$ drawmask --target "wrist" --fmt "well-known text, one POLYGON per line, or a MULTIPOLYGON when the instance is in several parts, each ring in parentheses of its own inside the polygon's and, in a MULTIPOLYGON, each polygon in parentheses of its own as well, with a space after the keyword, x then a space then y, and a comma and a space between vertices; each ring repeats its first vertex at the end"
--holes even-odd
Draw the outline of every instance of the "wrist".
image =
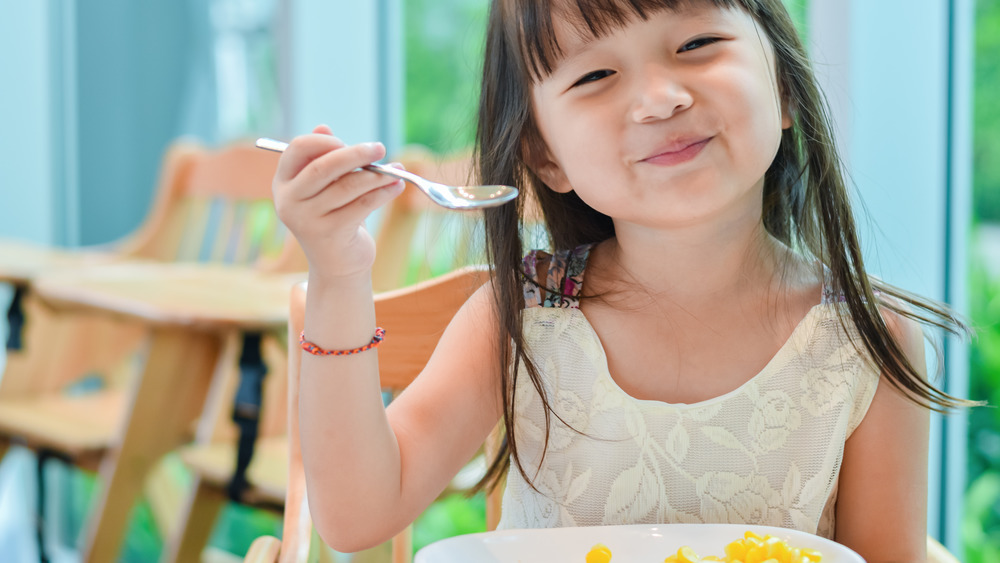
POLYGON ((372 293, 371 269, 347 274, 334 274, 310 268, 308 275, 308 287, 311 292, 323 292, 352 293, 358 291, 372 293))

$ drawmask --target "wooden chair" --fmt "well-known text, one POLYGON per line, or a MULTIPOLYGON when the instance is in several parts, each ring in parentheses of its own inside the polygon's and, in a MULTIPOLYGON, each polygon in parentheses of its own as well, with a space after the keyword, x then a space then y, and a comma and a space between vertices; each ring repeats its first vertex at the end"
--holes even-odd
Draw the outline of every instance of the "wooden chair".
MULTIPOLYGON (((281 512, 284 506, 288 481, 287 464, 288 453, 286 396, 287 386, 282 370, 275 369, 276 373, 268 375, 267 387, 262 405, 259 434, 246 473, 246 488, 235 496, 231 486, 235 468, 237 435, 230 420, 236 378, 217 378, 201 421, 200 440, 180 450, 181 458, 194 475, 194 484, 182 502, 176 528, 170 530, 163 560, 168 562, 197 560, 210 537, 215 520, 227 501, 234 500, 249 506, 281 512)), ((449 213, 434 205, 415 188, 410 188, 383 210, 375 230, 377 253, 372 276, 376 291, 394 289, 470 263, 474 258, 474 246, 468 243, 473 215, 449 213)), ((395 158, 408 169, 437 181, 465 183, 470 161, 465 156, 443 160, 420 148, 410 147, 395 158)), ((285 352, 273 348, 265 351, 275 360, 285 352)))
MULTIPOLYGON (((380 322, 393 327, 392 338, 385 341, 379 349, 382 388, 395 393, 402 391, 423 368, 446 325, 471 293, 488 278, 485 269, 469 267, 405 289, 376 294, 376 315, 380 322)), ((282 539, 263 537, 255 541, 244 561, 293 563, 317 560, 323 548, 313 529, 307 502, 304 473, 298 436, 298 377, 301 355, 296 342, 289 343, 288 413, 289 441, 287 462, 288 482, 282 539)), ((302 329, 305 306, 305 284, 299 284, 292 291, 289 334, 297 334, 302 329)), ((399 563, 409 561, 411 556, 411 538, 409 528, 392 540, 392 562, 399 563)), ((495 529, 499 515, 499 488, 488 497, 487 519, 489 529, 495 529)))
MULTIPOLYGON (((148 260, 174 262, 213 262, 252 265, 262 270, 280 272, 305 270, 305 259, 294 240, 274 217, 270 186, 278 156, 254 149, 249 143, 214 151, 189 143, 177 143, 166 152, 155 202, 146 220, 136 232, 117 243, 100 248, 101 258, 82 260, 37 259, 37 271, 6 276, 0 265, 0 278, 16 283, 17 304, 26 320, 20 349, 8 349, 6 370, 0 383, 0 455, 14 442, 38 451, 40 462, 49 457, 60 458, 96 472, 125 431, 118 424, 126 407, 128 382, 134 370, 134 354, 147 333, 141 325, 97 314, 52 315, 31 295, 31 282, 35 274, 44 274, 47 267, 98 267, 104 263, 127 260, 148 260)), ((88 544, 115 554, 134 498, 134 491, 104 490, 99 516, 92 522, 88 544)), ((148 461, 136 465, 129 488, 134 489, 150 469, 148 461)), ((226 352, 231 358, 242 342, 235 334, 227 340, 226 352)), ((286 364, 283 352, 273 365, 282 373, 286 364)), ((264 346, 284 350, 283 335, 272 343, 264 346)), ((164 453, 180 444, 163 444, 164 453)), ((169 488, 161 500, 171 504, 169 488)), ((49 250, 37 250, 33 256, 43 256, 49 250)))
POLYGON ((928 536, 927 541, 927 559, 928 563, 959 563, 959 560, 945 547, 931 536, 928 536))

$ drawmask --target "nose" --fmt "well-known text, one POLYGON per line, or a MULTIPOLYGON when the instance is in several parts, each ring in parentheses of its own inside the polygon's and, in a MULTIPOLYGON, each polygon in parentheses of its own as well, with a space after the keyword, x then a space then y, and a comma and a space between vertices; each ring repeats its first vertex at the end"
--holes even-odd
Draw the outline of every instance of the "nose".
POLYGON ((693 101, 691 93, 684 85, 676 74, 661 65, 649 64, 635 75, 635 93, 632 114, 634 122, 643 123, 668 118, 690 107, 693 101))

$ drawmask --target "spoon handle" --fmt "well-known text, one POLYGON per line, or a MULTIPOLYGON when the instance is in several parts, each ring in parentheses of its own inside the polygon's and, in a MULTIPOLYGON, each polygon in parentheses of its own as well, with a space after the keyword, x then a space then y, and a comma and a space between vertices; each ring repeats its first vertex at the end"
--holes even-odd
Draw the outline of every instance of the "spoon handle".
POLYGON ((288 143, 269 138, 258 138, 255 143, 256 147, 263 149, 281 153, 287 149, 288 143))
POLYGON ((428 180, 405 170, 400 169, 376 163, 374 163, 362 167, 362 169, 410 182, 426 192, 423 182, 427 182, 428 180))

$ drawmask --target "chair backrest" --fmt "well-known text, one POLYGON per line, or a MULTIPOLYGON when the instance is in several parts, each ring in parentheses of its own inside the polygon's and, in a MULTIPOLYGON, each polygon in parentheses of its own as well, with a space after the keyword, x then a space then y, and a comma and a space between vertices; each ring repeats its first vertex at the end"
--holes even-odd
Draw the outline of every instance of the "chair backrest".
MULTIPOLYGON (((485 268, 467 267, 446 275, 403 289, 377 294, 375 300, 376 316, 381 324, 392 327, 392 337, 384 341, 378 351, 382 389, 395 392, 401 391, 414 380, 428 360, 447 324, 465 301, 489 276, 485 268)), ((289 480, 285 506, 283 534, 280 561, 284 563, 306 561, 311 550, 315 551, 317 542, 307 504, 306 487, 299 440, 298 393, 301 353, 296 338, 289 338, 288 402, 289 456, 289 480)), ((299 284, 292 290, 289 327, 291 336, 302 331, 305 307, 305 284, 299 284)), ((403 546, 393 548, 393 561, 409 561, 409 545, 403 540, 403 546)), ((487 510, 494 510, 499 504, 492 502, 487 510)))
POLYGON ((306 270, 306 265, 294 240, 277 218, 272 201, 271 186, 279 155, 255 148, 248 142, 213 150, 191 143, 179 142, 169 148, 165 156, 155 200, 143 225, 123 246, 122 252, 128 256, 167 261, 254 264, 272 270, 289 271, 306 270))

